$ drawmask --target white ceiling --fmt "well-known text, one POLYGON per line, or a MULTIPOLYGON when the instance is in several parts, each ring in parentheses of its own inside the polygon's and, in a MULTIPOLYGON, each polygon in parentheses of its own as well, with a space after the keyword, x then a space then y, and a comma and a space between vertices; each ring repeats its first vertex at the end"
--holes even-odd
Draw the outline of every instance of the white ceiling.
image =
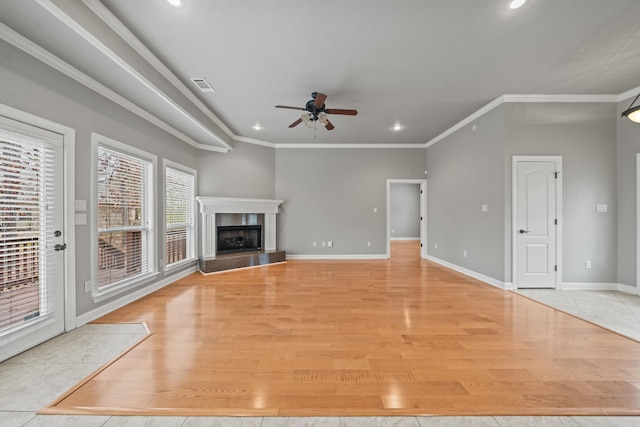
POLYGON ((640 86, 640 0, 529 0, 520 10, 507 11, 504 0, 240 0, 186 0, 177 8, 162 0, 0 0, 0 36, 23 48, 31 41, 57 56, 56 60, 85 76, 95 85, 138 108, 164 123, 175 135, 195 146, 224 151, 239 141, 275 144, 424 144, 503 94, 539 95, 617 95, 640 86), (301 116, 299 111, 273 108, 278 104, 303 107, 313 91, 327 93, 327 108, 356 108, 358 116, 329 116, 336 130, 308 129, 303 124, 291 129, 287 126, 301 116), (204 77, 217 92, 200 94, 190 79, 204 77), (391 129, 397 122, 404 127, 399 133, 391 129), (15 41, 15 32, 29 40, 15 41))

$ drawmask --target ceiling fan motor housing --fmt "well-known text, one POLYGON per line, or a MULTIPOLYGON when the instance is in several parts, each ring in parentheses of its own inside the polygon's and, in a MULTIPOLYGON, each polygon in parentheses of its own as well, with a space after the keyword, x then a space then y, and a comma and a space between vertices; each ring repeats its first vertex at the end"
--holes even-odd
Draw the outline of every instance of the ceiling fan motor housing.
POLYGON ((313 118, 313 120, 317 120, 317 118, 318 114, 324 112, 325 110, 325 104, 322 105, 322 107, 318 108, 315 107, 314 104, 315 101, 312 99, 307 102, 305 107, 307 111, 308 111, 312 114, 313 118))

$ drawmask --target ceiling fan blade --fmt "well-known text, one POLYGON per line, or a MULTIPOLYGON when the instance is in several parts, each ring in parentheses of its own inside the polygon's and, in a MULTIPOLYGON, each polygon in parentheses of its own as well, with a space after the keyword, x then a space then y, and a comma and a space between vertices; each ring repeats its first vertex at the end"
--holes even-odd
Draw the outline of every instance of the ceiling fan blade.
POLYGON ((352 115, 354 116, 358 114, 358 110, 348 109, 324 109, 327 114, 348 115, 352 115))
POLYGON ((318 109, 321 108, 324 104, 327 97, 327 95, 322 93, 317 92, 314 101, 314 107, 318 109))
POLYGON ((325 128, 330 131, 334 129, 334 126, 328 119, 325 125, 325 128))
POLYGON ((275 108, 279 108, 292 109, 306 111, 306 108, 298 107, 288 106, 280 105, 276 105, 275 108))
POLYGON ((292 128, 296 126, 302 122, 302 121, 303 120, 299 119, 297 120, 288 126, 290 128, 292 128))

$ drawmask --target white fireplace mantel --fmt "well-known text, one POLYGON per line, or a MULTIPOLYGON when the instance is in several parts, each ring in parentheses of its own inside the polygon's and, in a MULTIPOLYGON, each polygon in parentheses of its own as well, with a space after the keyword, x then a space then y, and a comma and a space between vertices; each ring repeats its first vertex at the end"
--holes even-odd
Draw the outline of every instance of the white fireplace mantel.
POLYGON ((216 255, 216 214, 223 213, 264 214, 264 237, 263 246, 266 251, 271 251, 276 249, 276 216, 283 201, 281 200, 237 198, 217 197, 196 197, 200 207, 200 217, 201 243, 200 258, 214 258, 216 255))

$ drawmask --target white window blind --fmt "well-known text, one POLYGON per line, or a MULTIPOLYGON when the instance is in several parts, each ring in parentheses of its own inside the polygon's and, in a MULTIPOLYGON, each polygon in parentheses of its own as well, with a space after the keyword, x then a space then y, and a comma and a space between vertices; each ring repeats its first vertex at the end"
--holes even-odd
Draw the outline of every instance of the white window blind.
POLYGON ((165 202, 166 234, 165 251, 166 265, 170 266, 174 264, 194 257, 194 233, 195 175, 167 166, 165 184, 165 202))
POLYGON ((98 180, 98 275, 97 280, 99 292, 114 287, 132 282, 138 277, 150 273, 152 269, 152 244, 151 219, 152 169, 153 165, 151 161, 123 153, 104 146, 98 146, 98 180))
POLYGON ((51 291, 55 277, 55 271, 53 246, 55 210, 52 198, 54 194, 54 173, 59 166, 55 161, 55 154, 48 143, 35 141, 30 138, 0 130, 0 331, 19 326, 24 323, 53 313, 51 291))

